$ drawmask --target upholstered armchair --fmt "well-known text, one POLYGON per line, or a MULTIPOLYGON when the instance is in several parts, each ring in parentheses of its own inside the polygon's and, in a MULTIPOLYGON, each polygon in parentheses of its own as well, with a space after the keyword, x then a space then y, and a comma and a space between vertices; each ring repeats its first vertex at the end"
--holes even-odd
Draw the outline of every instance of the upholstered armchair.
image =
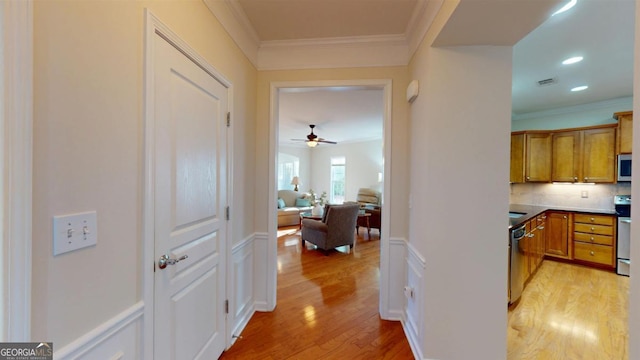
POLYGON ((322 221, 307 219, 302 219, 302 242, 307 241, 315 245, 319 248, 325 251, 325 255, 328 255, 327 250, 341 246, 348 245, 352 248, 355 240, 355 235, 354 231, 358 216, 359 204, 349 204, 347 205, 335 205, 327 206, 325 215, 322 221))

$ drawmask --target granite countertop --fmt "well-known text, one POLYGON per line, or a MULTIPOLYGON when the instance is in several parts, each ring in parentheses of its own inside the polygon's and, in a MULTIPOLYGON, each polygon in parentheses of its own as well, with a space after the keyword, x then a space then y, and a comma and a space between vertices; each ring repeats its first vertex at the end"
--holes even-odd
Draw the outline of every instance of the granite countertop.
POLYGON ((549 206, 540 206, 521 204, 510 204, 509 208, 509 212, 523 213, 522 217, 514 218, 509 218, 509 229, 520 225, 530 220, 536 216, 546 211, 552 210, 559 211, 586 213, 596 214, 615 215, 615 210, 603 209, 596 209, 574 208, 566 207, 568 208, 549 206))

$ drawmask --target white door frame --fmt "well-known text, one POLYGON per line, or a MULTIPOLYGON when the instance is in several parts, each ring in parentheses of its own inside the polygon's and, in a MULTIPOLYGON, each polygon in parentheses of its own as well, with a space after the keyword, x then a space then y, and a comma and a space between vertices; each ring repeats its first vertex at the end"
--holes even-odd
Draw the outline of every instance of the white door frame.
MULTIPOLYGON (((390 203, 391 143, 392 87, 392 79, 364 79, 360 80, 297 81, 283 82, 272 82, 270 88, 269 157, 268 208, 273 209, 277 208, 276 204, 277 198, 277 184, 276 180, 279 115, 279 89, 286 88, 319 87, 337 87, 350 86, 378 88, 383 89, 383 155, 384 159, 383 174, 384 179, 383 188, 383 194, 380 260, 380 271, 379 314, 384 319, 397 319, 389 312, 390 250, 390 203)), ((275 211, 268 211, 267 286, 267 309, 274 309, 276 305, 277 275, 277 215, 275 211)))
MULTIPOLYGON (((232 113, 233 105, 233 85, 221 74, 174 32, 147 9, 145 9, 145 37, 144 88, 143 92, 144 102, 144 166, 142 224, 142 239, 143 243, 142 266, 141 270, 143 278, 142 285, 144 308, 143 333, 142 341, 144 359, 154 359, 154 270, 155 266, 154 247, 154 149, 154 110, 153 101, 154 97, 153 38, 158 34, 173 45, 186 56, 226 87, 228 92, 228 109, 232 113)), ((233 146, 233 126, 229 126, 227 133, 227 204, 233 204, 232 194, 233 146)), ((226 244, 225 263, 228 270, 231 257, 232 221, 228 220, 226 224, 226 244)), ((225 338, 225 345, 227 349, 231 344, 231 321, 227 320, 225 338)), ((227 270, 226 283, 228 288, 233 274, 227 270)), ((226 298, 233 302, 230 298, 233 294, 226 290, 227 294, 226 298)))
POLYGON ((32 168, 33 130, 33 4, 31 0, 5 0, 0 3, 0 34, 1 38, 0 59, 0 84, 0 139, 2 143, 0 161, 3 171, 0 183, 2 189, 2 200, 0 210, 2 265, 0 269, 2 318, 0 320, 0 341, 22 342, 31 340, 31 283, 32 263, 31 259, 32 237, 32 168))

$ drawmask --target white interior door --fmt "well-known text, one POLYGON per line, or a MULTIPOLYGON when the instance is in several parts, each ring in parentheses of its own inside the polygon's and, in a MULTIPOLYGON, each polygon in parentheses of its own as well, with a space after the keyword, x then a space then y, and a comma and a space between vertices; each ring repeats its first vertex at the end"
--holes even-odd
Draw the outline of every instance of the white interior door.
POLYGON ((227 88, 169 43, 156 34, 154 40, 154 120, 155 132, 154 169, 154 232, 156 261, 154 299, 154 359, 216 359, 225 348, 225 248, 226 220, 224 215, 226 206, 226 134, 227 88), (163 255, 169 259, 164 268, 159 260, 163 255), (184 259, 174 263, 175 259, 184 259))

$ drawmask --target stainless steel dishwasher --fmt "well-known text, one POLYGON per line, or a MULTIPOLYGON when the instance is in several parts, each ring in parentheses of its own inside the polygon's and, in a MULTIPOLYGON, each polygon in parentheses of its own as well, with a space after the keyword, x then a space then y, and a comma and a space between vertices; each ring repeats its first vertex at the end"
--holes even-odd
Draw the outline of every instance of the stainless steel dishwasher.
POLYGON ((526 227, 523 223, 523 225, 511 229, 510 233, 509 250, 509 256, 508 297, 509 305, 519 299, 523 290, 524 281, 522 267, 523 269, 524 253, 521 247, 521 241, 526 237, 526 227))

